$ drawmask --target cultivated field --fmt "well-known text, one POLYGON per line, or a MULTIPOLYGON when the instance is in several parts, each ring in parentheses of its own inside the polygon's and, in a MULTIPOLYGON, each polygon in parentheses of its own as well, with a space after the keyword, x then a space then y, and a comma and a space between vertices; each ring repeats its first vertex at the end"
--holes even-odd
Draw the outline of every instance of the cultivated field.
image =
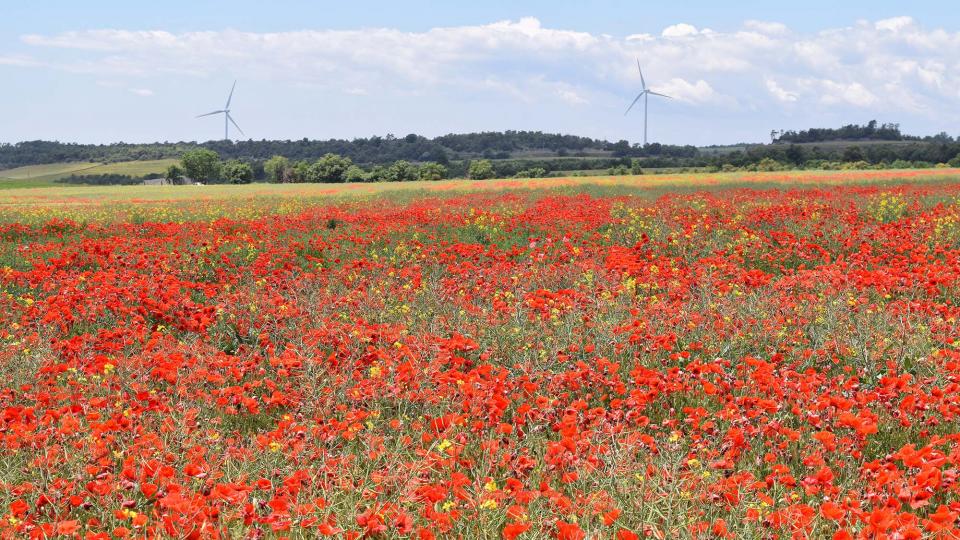
POLYGON ((953 170, 789 173, 397 184, 35 188, 0 192, 0 505, 0 537, 451 538, 950 538, 960 534, 960 345, 956 340, 960 313, 960 172, 953 170))
POLYGON ((139 177, 154 173, 162 173, 171 165, 179 161, 172 159, 152 160, 106 163, 78 162, 28 166, 11 169, 0 170, 0 189, 16 187, 18 188, 47 185, 55 185, 56 180, 72 176, 114 174, 126 175, 134 177, 139 177))

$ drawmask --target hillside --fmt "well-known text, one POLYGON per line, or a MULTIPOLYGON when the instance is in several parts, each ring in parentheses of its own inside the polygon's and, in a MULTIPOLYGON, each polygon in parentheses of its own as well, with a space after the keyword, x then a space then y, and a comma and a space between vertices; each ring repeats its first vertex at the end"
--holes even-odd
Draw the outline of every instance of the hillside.
POLYGON ((215 151, 222 160, 241 160, 251 165, 256 180, 265 180, 264 162, 273 156, 282 156, 302 169, 329 153, 342 156, 367 171, 399 162, 436 162, 446 167, 450 176, 466 176, 469 162, 482 158, 492 161, 496 175, 504 177, 527 174, 561 174, 575 171, 586 173, 616 169, 644 170, 659 169, 774 170, 788 168, 839 168, 844 162, 881 168, 924 168, 942 164, 956 165, 960 155, 960 142, 946 134, 922 137, 903 135, 896 124, 869 123, 863 126, 852 124, 835 129, 817 128, 798 132, 781 130, 772 143, 721 145, 698 148, 690 145, 632 144, 625 139, 615 142, 579 136, 528 131, 515 131, 450 134, 432 138, 416 135, 320 140, 261 140, 92 145, 51 141, 32 141, 0 145, 0 174, 7 186, 53 182, 71 176, 98 177, 101 182, 130 182, 149 174, 162 173, 167 166, 188 151, 202 148, 215 151))
POLYGON ((0 187, 17 187, 47 185, 54 184, 58 180, 72 176, 121 175, 133 177, 141 177, 153 174, 161 174, 172 164, 177 162, 176 158, 156 160, 132 161, 111 163, 71 162, 24 166, 0 171, 0 187))

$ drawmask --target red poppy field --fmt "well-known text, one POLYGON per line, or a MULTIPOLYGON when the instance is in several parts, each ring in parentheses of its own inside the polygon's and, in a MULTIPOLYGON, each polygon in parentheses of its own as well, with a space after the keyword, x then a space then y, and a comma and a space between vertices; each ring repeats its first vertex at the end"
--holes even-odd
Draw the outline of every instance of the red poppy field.
POLYGON ((960 532, 960 301, 960 184, 942 180, 904 184, 688 188, 671 192, 608 187, 442 193, 335 199, 182 202, 84 206, 35 213, 28 207, 0 208, 0 371, 0 536, 7 538, 605 538, 957 538, 960 532))

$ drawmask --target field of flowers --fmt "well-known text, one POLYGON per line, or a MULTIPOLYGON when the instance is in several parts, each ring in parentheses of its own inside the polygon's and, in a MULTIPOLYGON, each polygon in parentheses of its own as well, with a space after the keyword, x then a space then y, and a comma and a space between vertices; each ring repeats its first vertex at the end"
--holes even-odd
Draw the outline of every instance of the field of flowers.
POLYGON ((8 205, 0 208, 0 534, 4 538, 557 538, 567 540, 594 538, 954 538, 960 535, 960 191, 960 183, 934 182, 652 191, 607 187, 431 193, 402 196, 110 204, 8 205))

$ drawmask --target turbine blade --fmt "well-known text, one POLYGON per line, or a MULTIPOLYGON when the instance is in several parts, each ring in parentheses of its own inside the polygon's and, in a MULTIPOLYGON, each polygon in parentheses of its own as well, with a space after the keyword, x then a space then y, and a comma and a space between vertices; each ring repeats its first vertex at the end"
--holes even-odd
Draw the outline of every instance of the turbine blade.
POLYGON ((625 112, 624 115, 626 116, 632 108, 647 91, 645 90, 636 96, 636 97, 625 112))
POLYGON ((660 93, 652 91, 648 91, 649 94, 667 98, 670 99, 674 99, 673 97, 660 93))
POLYGON ((643 89, 646 90, 646 86, 644 76, 643 78, 642 70, 640 66, 639 58, 637 58, 637 64, 638 70, 640 74, 642 86, 643 89))
POLYGON ((236 128, 238 130, 242 133, 241 134, 245 136, 245 134, 229 113, 225 113, 227 118, 236 128))
POLYGON ((195 117, 199 118, 216 114, 224 113, 226 111, 222 110, 218 110, 216 111, 211 112, 204 114, 202 114, 195 117))
POLYGON ((230 105, 237 81, 235 80, 232 87, 225 106, 225 110, 228 110, 230 105))

